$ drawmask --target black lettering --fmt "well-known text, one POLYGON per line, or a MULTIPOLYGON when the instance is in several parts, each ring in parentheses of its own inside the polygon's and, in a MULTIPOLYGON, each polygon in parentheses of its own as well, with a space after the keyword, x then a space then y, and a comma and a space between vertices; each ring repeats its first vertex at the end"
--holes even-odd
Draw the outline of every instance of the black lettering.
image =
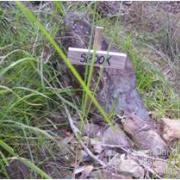
POLYGON ((80 62, 85 63, 87 62, 87 58, 86 53, 82 53, 84 54, 81 54, 81 58, 83 59, 80 59, 80 62))
MULTIPOLYGON (((104 63, 105 63, 105 60, 110 67, 111 63, 110 62, 111 56, 105 57, 103 55, 101 56, 96 55, 95 59, 96 57, 96 59, 94 63, 96 64, 100 64, 100 65, 104 63)), ((80 62, 83 63, 87 63, 92 61, 93 59, 93 55, 91 54, 82 53, 81 56, 80 62)))
POLYGON ((109 66, 110 66, 110 62, 111 56, 110 56, 106 58, 106 60, 109 66))
POLYGON ((98 59, 98 63, 101 64, 103 64, 105 60, 105 57, 104 56, 100 56, 98 59))

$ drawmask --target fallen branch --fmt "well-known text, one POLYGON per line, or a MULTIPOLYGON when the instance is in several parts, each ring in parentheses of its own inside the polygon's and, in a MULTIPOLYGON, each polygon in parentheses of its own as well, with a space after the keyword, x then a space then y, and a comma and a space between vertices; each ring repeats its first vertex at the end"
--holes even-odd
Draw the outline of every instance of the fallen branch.
POLYGON ((82 141, 80 137, 80 133, 81 134, 79 130, 74 124, 73 120, 66 106, 65 105, 65 110, 68 117, 68 119, 71 129, 74 134, 76 138, 84 149, 89 156, 100 164, 101 166, 106 167, 108 166, 96 156, 92 153, 89 149, 82 141))

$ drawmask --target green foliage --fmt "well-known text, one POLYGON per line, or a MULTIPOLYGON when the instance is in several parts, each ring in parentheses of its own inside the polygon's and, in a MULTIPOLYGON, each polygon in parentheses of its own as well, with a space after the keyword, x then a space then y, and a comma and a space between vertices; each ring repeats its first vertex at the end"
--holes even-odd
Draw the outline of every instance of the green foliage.
POLYGON ((13 25, 15 25, 18 31, 18 34, 6 32, 3 32, 3 36, 0 36, 0 116, 0 137, 1 141, 0 154, 0 176, 9 178, 5 168, 9 165, 11 159, 17 159, 21 161, 33 171, 39 177, 46 178, 50 178, 45 172, 41 170, 40 159, 39 154, 42 150, 42 148, 46 151, 50 150, 49 146, 56 144, 57 149, 61 146, 57 144, 55 137, 57 135, 47 131, 48 127, 44 129, 39 127, 39 122, 41 122, 41 126, 47 123, 47 118, 51 112, 60 110, 63 103, 67 104, 78 112, 78 108, 71 102, 70 98, 68 99, 65 97, 70 97, 75 91, 69 88, 60 88, 56 86, 60 83, 57 77, 58 74, 53 67, 43 63, 40 59, 44 41, 39 33, 38 35, 37 27, 32 27, 30 23, 28 23, 21 11, 19 11, 15 6, 8 14, 12 19, 13 25), (19 152, 14 154, 10 153, 10 149, 13 152, 19 152), (23 148, 28 146, 28 152, 23 148), (23 157, 29 157, 29 160, 25 158, 23 157), (38 167, 34 165, 38 163, 38 167), (37 144, 36 148, 33 147, 37 144))
POLYGON ((159 119, 160 117, 167 116, 174 118, 178 117, 180 104, 178 95, 175 93, 173 89, 158 69, 150 63, 149 63, 147 59, 143 59, 139 54, 138 52, 133 46, 128 37, 127 40, 125 39, 124 49, 128 52, 129 56, 133 63, 136 71, 137 84, 138 86, 137 87, 139 91, 143 97, 145 104, 149 110, 154 111, 154 113, 155 117, 159 119))
POLYGON ((2 9, 0 9, 0 31, 1 35, 6 32, 8 27, 9 27, 9 23, 7 19, 4 15, 4 13, 2 9))
MULTIPOLYGON (((15 157, 9 158, 7 159, 13 159, 13 160, 17 159, 21 161, 23 163, 33 171, 35 172, 43 178, 45 178, 49 179, 50 177, 43 171, 30 161, 24 158, 18 157, 14 151, 14 149, 12 148, 7 144, 1 140, 0 141, 0 146, 11 155, 15 157)), ((8 161, 5 157, 1 151, 0 151, 3 157, 3 161, 7 164, 5 165, 8 165, 8 161)), ((3 172, 6 174, 7 174, 7 172, 3 172)))
POLYGON ((179 142, 175 144, 169 157, 168 162, 168 167, 166 169, 166 173, 165 178, 169 179, 171 178, 178 179, 180 177, 179 173, 180 163, 180 144, 179 142))

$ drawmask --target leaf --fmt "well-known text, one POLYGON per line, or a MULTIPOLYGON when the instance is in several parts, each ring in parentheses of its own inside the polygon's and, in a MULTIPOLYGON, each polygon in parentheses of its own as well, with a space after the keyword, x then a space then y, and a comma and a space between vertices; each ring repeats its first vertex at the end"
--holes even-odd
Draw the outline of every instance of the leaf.
POLYGON ((5 141, 0 140, 0 146, 5 150, 11 155, 15 156, 16 154, 15 155, 14 149, 4 142, 5 141))

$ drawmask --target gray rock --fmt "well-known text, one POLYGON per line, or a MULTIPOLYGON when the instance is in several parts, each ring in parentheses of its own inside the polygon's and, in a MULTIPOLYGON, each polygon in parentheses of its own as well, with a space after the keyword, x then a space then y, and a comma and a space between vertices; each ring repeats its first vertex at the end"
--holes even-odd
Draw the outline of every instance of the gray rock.
MULTIPOLYGON (((14 160, 12 160, 9 165, 8 165, 6 169, 8 174, 10 178, 15 179, 26 179, 33 178, 32 174, 28 167, 20 161, 16 159, 14 160)), ((34 177, 35 179, 35 176, 34 177)))
POLYGON ((113 157, 110 163, 110 165, 114 167, 117 171, 118 172, 122 174, 130 176, 136 178, 144 178, 145 173, 143 168, 133 159, 129 156, 125 156, 124 154, 121 155, 117 154, 117 155, 113 157))
POLYGON ((121 128, 117 125, 110 127, 104 132, 102 139, 103 144, 112 145, 116 145, 121 147, 127 150, 128 149, 132 146, 131 145, 130 140, 121 128))
POLYGON ((112 170, 100 169, 97 170, 92 172, 90 178, 91 179, 132 179, 132 176, 126 175, 121 174, 116 172, 112 172, 112 170))
MULTIPOLYGON (((120 113, 121 111, 134 112, 144 120, 149 120, 148 112, 145 108, 143 103, 136 89, 136 79, 134 70, 131 62, 128 58, 126 64, 125 69, 121 70, 115 69, 104 69, 104 73, 103 78, 100 83, 98 92, 97 93, 97 98, 102 106, 104 107, 107 112, 110 112, 114 105, 116 113, 120 113)), ((91 39, 92 27, 89 20, 88 16, 84 14, 78 13, 69 13, 65 18, 64 22, 65 26, 64 33, 64 37, 61 43, 65 48, 67 52, 68 47, 72 47, 83 48, 92 47, 93 35, 91 39)), ((108 42, 104 37, 102 43, 102 50, 109 50, 108 42)), ((83 76, 85 70, 85 66, 76 66, 79 73, 83 76)), ((111 47, 110 50, 115 52, 119 52, 120 50, 114 47, 111 47)), ((95 67, 94 75, 97 75, 99 69, 95 67)))
POLYGON ((134 114, 130 114, 128 115, 126 120, 122 122, 124 131, 129 134, 129 135, 135 143, 139 149, 148 150, 151 155, 156 156, 167 156, 169 150, 167 145, 165 142, 158 133, 152 124, 145 121, 144 121, 140 118, 134 114))
POLYGON ((102 136, 103 129, 104 128, 96 124, 91 123, 87 123, 87 125, 86 123, 83 129, 83 133, 87 136, 91 138, 98 137, 98 136, 102 136))

